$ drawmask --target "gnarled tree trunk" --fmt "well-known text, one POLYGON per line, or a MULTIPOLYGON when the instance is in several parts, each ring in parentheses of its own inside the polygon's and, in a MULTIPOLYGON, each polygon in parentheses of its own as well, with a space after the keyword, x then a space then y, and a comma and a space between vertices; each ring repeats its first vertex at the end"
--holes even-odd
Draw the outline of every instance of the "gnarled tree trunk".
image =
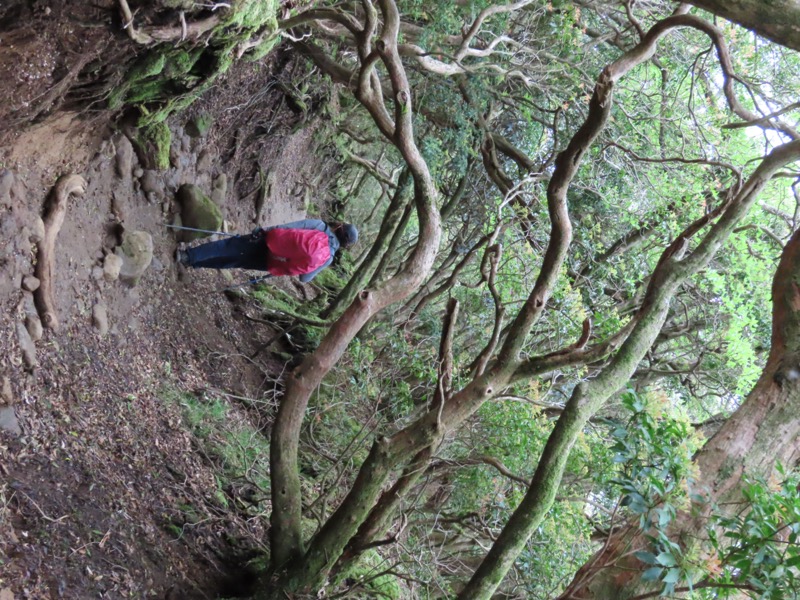
MULTIPOLYGON (((695 457, 698 475, 695 492, 704 498, 703 503, 695 502, 691 512, 681 513, 670 531, 670 537, 685 545, 702 543, 713 507, 741 507, 744 476, 769 478, 777 464, 795 465, 800 457, 800 232, 796 232, 785 248, 773 282, 773 322, 771 351, 761 376, 746 400, 695 457)), ((647 542, 642 531, 632 525, 614 532, 610 542, 578 571, 572 583, 561 596, 562 600, 572 599, 623 600, 657 589, 658 583, 643 583, 640 574, 649 567, 632 556, 633 551, 647 549, 647 542)))

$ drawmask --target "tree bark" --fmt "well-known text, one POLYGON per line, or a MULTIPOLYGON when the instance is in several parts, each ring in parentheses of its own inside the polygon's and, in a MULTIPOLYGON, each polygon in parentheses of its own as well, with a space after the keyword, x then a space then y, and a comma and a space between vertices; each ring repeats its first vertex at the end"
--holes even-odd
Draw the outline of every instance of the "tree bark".
POLYGON ((327 318, 338 313, 341 308, 350 305, 358 291, 364 288, 367 281, 374 273, 388 240, 392 237, 402 217, 405 207, 410 201, 407 197, 408 186, 410 179, 409 169, 404 169, 399 177, 396 188, 385 214, 375 241, 365 258, 344 288, 323 312, 320 317, 327 318))
MULTIPOLYGON (((641 359, 659 335, 668 311, 670 300, 681 284, 690 276, 705 267, 755 201, 758 194, 777 170, 787 163, 800 159, 800 141, 794 141, 777 148, 764 159, 695 250, 685 258, 681 257, 688 244, 687 232, 693 232, 707 219, 703 217, 688 227, 664 253, 652 277, 641 308, 634 318, 636 325, 608 366, 593 379, 576 387, 546 444, 527 494, 506 525, 487 556, 459 597, 463 600, 488 599, 494 593, 529 537, 545 517, 555 498, 569 453, 583 427, 612 394, 619 390, 628 380, 641 359)), ((611 595, 609 599, 623 597, 611 595)))
POLYGON ((54 297, 56 249, 56 239, 65 219, 68 199, 71 194, 81 195, 85 192, 86 182, 80 175, 71 174, 60 177, 50 194, 43 219, 45 234, 38 246, 37 262, 34 275, 40 280, 40 285, 34 293, 35 306, 44 326, 56 331, 60 327, 54 297))
MULTIPOLYGON (((437 192, 427 166, 416 144, 413 132, 411 90, 397 51, 399 16, 396 5, 390 0, 381 0, 380 7, 383 14, 383 26, 373 45, 373 37, 378 29, 378 14, 369 4, 363 29, 359 33, 359 53, 361 64, 356 95, 369 112, 382 134, 398 148, 414 179, 414 196, 419 222, 418 243, 398 274, 374 289, 362 291, 329 330, 316 350, 305 359, 287 378, 285 392, 272 430, 270 460, 272 480, 271 491, 273 505, 270 533, 272 569, 279 570, 305 562, 314 566, 313 556, 305 557, 302 529, 302 496, 299 473, 298 450, 301 427, 310 395, 343 354, 352 339, 372 316, 390 304, 404 299, 420 285, 433 265, 441 236, 440 219, 436 203, 437 192), (394 115, 390 114, 385 104, 375 68, 379 60, 386 67, 394 94, 394 115)), ((327 573, 292 570, 284 582, 287 588, 303 588, 327 573)), ((368 488, 384 483, 366 473, 357 483, 368 488)), ((373 451, 379 459, 378 465, 385 459, 382 442, 376 442, 373 451)), ((370 507, 363 508, 363 519, 370 507)))
POLYGON ((743 26, 776 43, 795 50, 800 50, 800 30, 797 25, 800 21, 800 3, 796 0, 687 0, 688 4, 701 8, 743 26))
MULTIPOLYGON (((670 533, 670 538, 684 545, 702 543, 713 508, 740 510, 743 502, 742 490, 745 476, 768 478, 773 474, 776 464, 795 465, 800 457, 800 294, 800 232, 796 232, 785 248, 773 281, 773 319, 771 352, 761 376, 753 389, 741 406, 724 424, 695 457, 697 469, 696 487, 693 492, 704 497, 703 503, 695 502, 691 511, 681 513, 670 533)), ((617 530, 607 545, 577 572, 572 583, 560 598, 573 600, 594 599, 622 600, 657 589, 658 584, 641 582, 641 572, 648 567, 631 556, 633 551, 648 548, 644 533, 632 525, 617 530)))

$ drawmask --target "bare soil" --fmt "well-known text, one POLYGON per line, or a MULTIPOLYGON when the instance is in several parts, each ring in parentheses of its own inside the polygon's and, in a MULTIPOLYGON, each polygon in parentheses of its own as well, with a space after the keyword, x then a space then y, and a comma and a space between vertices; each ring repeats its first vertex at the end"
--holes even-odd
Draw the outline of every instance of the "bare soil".
MULTIPOLYGON (((13 46, 0 45, 0 80, 14 83, 3 116, 18 118, 17 127, 4 129, 0 151, 0 377, 5 387, 5 415, 19 424, 0 431, 0 598, 206 598, 242 593, 248 583, 244 564, 262 550, 264 522, 224 508, 216 496, 215 468, 183 423, 179 404, 168 399, 174 390, 200 395, 214 389, 237 397, 256 398, 274 387, 284 364, 269 354, 248 358, 275 331, 248 319, 258 307, 231 301, 220 289, 248 278, 248 273, 186 272, 174 264, 175 236, 165 226, 177 211, 173 194, 182 183, 196 183, 208 191, 221 175, 227 175, 227 190, 221 206, 230 230, 247 232, 255 226, 259 167, 269 175, 273 190, 257 224, 265 225, 303 218, 311 187, 318 180, 313 125, 304 126, 287 104, 276 81, 298 67, 291 56, 280 52, 264 64, 239 64, 187 113, 169 123, 173 132, 172 165, 166 172, 146 172, 115 123, 116 115, 52 110, 64 98, 56 97, 45 112, 26 110, 62 80, 47 60, 69 47, 94 56, 118 42, 102 30, 82 36, 64 32, 75 19, 55 20, 43 29, 16 30, 13 46), (88 181, 85 195, 71 197, 58 239, 55 284, 60 330, 48 331, 31 347, 25 327, 31 295, 23 290, 23 279, 34 273, 35 247, 30 238, 49 192, 60 175, 79 173, 88 181), (136 286, 103 279, 103 258, 114 250, 120 228, 149 232, 154 242, 153 261, 136 286), (183 129, 188 119, 202 111, 214 117, 211 130, 204 138, 190 138, 183 129), (31 59, 31 69, 24 78, 8 63, 31 59), (105 309, 107 330, 97 320, 98 307, 105 309)), ((268 433, 269 415, 240 406, 240 416, 268 433)), ((61 15, 31 3, 24 10, 41 11, 39 25, 61 15)), ((70 65, 54 57, 61 75, 70 72, 70 65)), ((0 23, 8 24, 12 12, 0 10, 0 23)), ((284 281, 276 283, 293 292, 300 284, 284 281)))

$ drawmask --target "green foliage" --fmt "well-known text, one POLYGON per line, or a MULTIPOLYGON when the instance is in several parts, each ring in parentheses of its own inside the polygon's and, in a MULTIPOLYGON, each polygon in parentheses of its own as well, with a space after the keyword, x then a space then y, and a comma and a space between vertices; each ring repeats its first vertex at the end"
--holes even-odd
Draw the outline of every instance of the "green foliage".
POLYGON ((323 327, 325 323, 316 317, 324 300, 324 295, 313 302, 304 302, 284 291, 278 287, 267 283, 256 285, 252 291, 252 295, 261 305, 265 309, 270 312, 281 321, 287 321, 293 318, 299 319, 301 323, 307 326, 305 330, 306 334, 318 339, 319 333, 312 333, 314 327, 323 327))
MULTIPOLYGON (((710 535, 714 552, 704 563, 704 569, 713 582, 726 585, 741 585, 750 597, 768 600, 796 599, 800 593, 800 497, 800 473, 788 473, 779 466, 775 477, 769 480, 748 478, 743 491, 744 505, 734 515, 728 510, 713 520, 710 535)), ((732 590, 720 589, 715 592, 718 598, 733 597, 732 590)))
POLYGON ((142 128, 140 132, 140 138, 141 142, 145 147, 153 149, 153 162, 156 169, 163 170, 169 168, 170 160, 170 148, 172 137, 171 131, 165 123, 161 122, 156 122, 142 128))
POLYGON ((138 125, 145 126, 165 121, 169 116, 185 109, 210 88, 217 78, 226 72, 233 63, 239 45, 248 42, 254 37, 259 36, 259 42, 250 49, 247 59, 258 60, 267 54, 277 42, 277 12, 279 7, 276 0, 236 0, 228 10, 221 12, 224 16, 220 23, 209 33, 202 43, 188 49, 167 44, 161 44, 147 50, 143 57, 123 76, 123 80, 112 90, 107 104, 112 110, 135 105, 144 113, 138 125))
MULTIPOLYGON (((185 421, 200 442, 205 452, 216 461, 220 469, 220 473, 227 481, 243 479, 253 483, 264 492, 269 489, 269 442, 258 429, 234 414, 227 400, 205 395, 199 396, 178 392, 172 389, 164 389, 161 394, 163 399, 180 404, 185 421)), ((218 496, 221 502, 226 503, 226 501, 218 496)))
POLYGON ((387 561, 378 555, 374 550, 366 551, 361 557, 359 561, 341 573, 337 580, 346 584, 352 589, 348 597, 365 600, 369 599, 396 600, 403 597, 402 590, 397 579, 390 574, 384 574, 385 570, 389 568, 387 561))
POLYGON ((663 593, 668 595, 673 593, 678 582, 689 578, 690 569, 680 545, 669 537, 669 527, 679 511, 689 506, 689 485, 692 480, 692 456, 700 444, 688 419, 670 407, 666 396, 660 393, 641 396, 630 390, 622 395, 622 406, 631 414, 627 420, 605 419, 611 430, 613 458, 619 469, 616 475, 610 482, 623 493, 619 504, 638 518, 638 525, 651 545, 651 551, 638 551, 635 556, 649 567, 642 574, 643 581, 660 581, 664 584, 663 593))

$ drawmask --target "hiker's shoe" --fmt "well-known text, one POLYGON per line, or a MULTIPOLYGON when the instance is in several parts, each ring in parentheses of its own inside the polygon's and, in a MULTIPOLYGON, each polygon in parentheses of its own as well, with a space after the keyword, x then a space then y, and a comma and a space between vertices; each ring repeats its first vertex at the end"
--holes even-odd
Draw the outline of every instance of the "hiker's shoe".
POLYGON ((175 254, 175 259, 178 264, 185 266, 189 266, 189 258, 188 253, 184 250, 177 248, 175 254))

